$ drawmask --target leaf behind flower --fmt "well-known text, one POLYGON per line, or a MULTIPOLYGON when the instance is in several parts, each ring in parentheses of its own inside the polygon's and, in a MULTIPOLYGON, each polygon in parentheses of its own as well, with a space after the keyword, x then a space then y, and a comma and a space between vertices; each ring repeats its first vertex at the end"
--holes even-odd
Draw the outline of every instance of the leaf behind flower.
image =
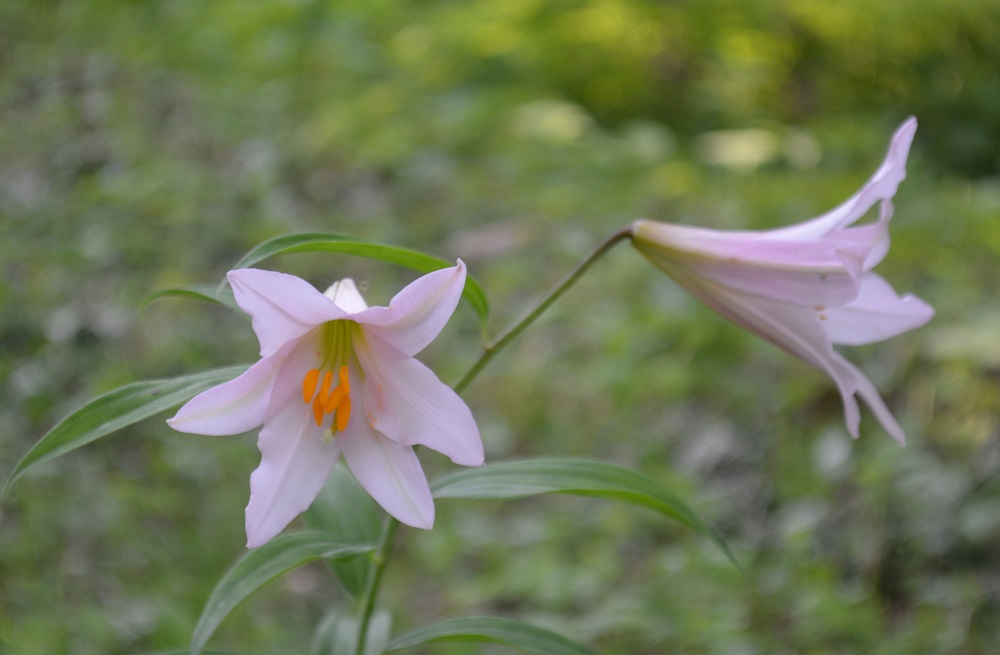
POLYGON ((11 473, 4 487, 4 491, 31 466, 69 452, 123 428, 178 406, 203 391, 234 378, 246 371, 247 365, 222 368, 173 378, 135 382, 106 393, 91 401, 62 420, 40 439, 21 460, 11 473))
POLYGON ((178 297, 202 300, 216 303, 238 312, 242 312, 236 303, 232 293, 226 289, 219 289, 213 285, 188 285, 190 286, 173 287, 162 289, 152 294, 144 301, 143 305, 147 305, 157 300, 170 297, 178 297))
MULTIPOLYGON (((335 233, 322 233, 318 232, 280 236, 263 242, 254 247, 232 266, 232 270, 249 267, 263 260, 276 255, 306 252, 330 252, 370 258, 406 267, 422 273, 427 273, 455 265, 450 261, 412 249, 377 243, 335 233)), ((481 324, 485 325, 489 314, 489 307, 484 292, 474 278, 467 276, 463 297, 472 307, 479 317, 481 324)), ((223 280, 218 289, 224 289, 228 282, 223 280)))
POLYGON ((527 651, 549 655, 594 655, 593 651, 554 632, 512 619, 497 617, 464 617, 450 619, 418 628, 395 639, 388 646, 387 653, 436 642, 471 641, 498 643, 527 651))
POLYGON ((371 551, 373 546, 340 543, 321 533, 305 532, 278 536, 259 548, 246 552, 222 577, 208 599, 192 635, 189 655, 199 655, 210 637, 225 618, 244 600, 267 583, 288 571, 315 560, 323 558, 344 561, 371 551))
POLYGON ((651 509, 661 514, 679 521, 712 540, 739 569, 739 564, 725 542, 710 530, 683 500, 651 479, 628 469, 609 463, 586 460, 557 458, 540 458, 496 463, 477 468, 462 469, 437 480, 431 487, 435 498, 493 499, 511 499, 543 494, 559 493, 619 500, 651 509))

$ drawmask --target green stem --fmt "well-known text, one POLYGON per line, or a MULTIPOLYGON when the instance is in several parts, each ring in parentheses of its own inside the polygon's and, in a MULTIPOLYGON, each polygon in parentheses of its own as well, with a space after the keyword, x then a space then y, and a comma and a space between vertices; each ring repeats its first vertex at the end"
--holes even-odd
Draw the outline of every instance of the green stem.
POLYGON ((376 599, 387 564, 392 553, 395 535, 400 525, 398 521, 390 516, 386 516, 382 529, 378 546, 372 556, 374 567, 370 574, 361 601, 361 610, 359 618, 355 655, 364 655, 367 638, 367 634, 371 619, 375 607, 376 599))
POLYGON ((620 241, 631 237, 631 229, 624 229, 612 235, 600 245, 544 299, 529 313, 519 322, 511 328, 493 344, 486 346, 480 357, 465 374, 454 387, 455 392, 460 394, 478 375, 493 358, 499 352, 515 339, 567 290, 599 259, 620 241))
MULTIPOLYGON (((516 338, 583 275, 592 265, 620 241, 631 237, 631 229, 624 229, 612 235, 601 244, 586 258, 547 296, 519 322, 511 328, 494 343, 485 347, 480 357, 453 388, 457 393, 461 393, 478 375, 494 356, 516 338)), ((368 631, 380 585, 392 551, 395 535, 400 525, 398 521, 387 515, 377 548, 373 556, 374 567, 371 573, 361 600, 355 655, 364 655, 368 631)))

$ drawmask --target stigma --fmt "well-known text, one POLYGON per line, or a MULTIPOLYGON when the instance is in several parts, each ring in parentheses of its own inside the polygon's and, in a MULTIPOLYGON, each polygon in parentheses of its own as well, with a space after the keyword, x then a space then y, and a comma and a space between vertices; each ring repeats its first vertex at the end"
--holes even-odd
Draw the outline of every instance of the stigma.
POLYGON ((312 404, 313 416, 317 426, 322 426, 325 415, 334 414, 330 429, 333 436, 347 428, 351 413, 350 385, 347 365, 342 365, 337 372, 337 383, 334 387, 334 373, 330 370, 311 369, 305 375, 302 387, 304 404, 312 404))

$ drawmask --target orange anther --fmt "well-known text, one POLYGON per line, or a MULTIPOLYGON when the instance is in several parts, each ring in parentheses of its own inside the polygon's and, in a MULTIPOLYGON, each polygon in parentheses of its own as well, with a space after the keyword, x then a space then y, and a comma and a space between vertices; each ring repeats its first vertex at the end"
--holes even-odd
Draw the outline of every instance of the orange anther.
POLYGON ((324 414, 324 404, 318 395, 312 404, 314 417, 317 426, 321 426, 324 414))
POLYGON ((349 396, 345 395, 341 401, 337 409, 336 418, 336 431, 341 432, 346 429, 350 418, 351 410, 351 401, 349 396))
POLYGON ((319 379, 319 369, 311 369, 306 374, 303 381, 303 402, 308 403, 313 399, 319 379))
POLYGON ((342 365, 339 370, 338 375, 340 384, 345 388, 345 394, 350 394, 350 387, 348 369, 346 365, 342 365))
POLYGON ((329 414, 336 410, 342 399, 346 394, 343 385, 338 385, 329 395, 325 402, 325 413, 329 414))

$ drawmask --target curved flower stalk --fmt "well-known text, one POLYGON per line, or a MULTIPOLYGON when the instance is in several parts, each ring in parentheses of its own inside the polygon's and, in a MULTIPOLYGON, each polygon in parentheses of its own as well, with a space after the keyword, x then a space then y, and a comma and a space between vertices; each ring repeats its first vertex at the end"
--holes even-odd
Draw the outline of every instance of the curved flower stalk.
POLYGON ((178 431, 212 435, 238 434, 262 425, 258 441, 263 460, 251 477, 251 494, 245 517, 249 548, 265 544, 312 503, 341 454, 363 488, 391 515, 410 526, 431 529, 435 512, 428 484, 412 446, 420 444, 441 452, 460 465, 477 466, 484 462, 483 446, 472 413, 458 395, 413 357, 435 338, 454 311, 464 287, 466 272, 461 260, 455 267, 432 272, 411 283, 394 297, 388 307, 368 307, 350 278, 339 281, 323 293, 295 276, 255 269, 236 270, 227 274, 239 307, 249 315, 260 344, 261 360, 236 379, 203 392, 184 405, 168 423, 178 431))
POLYGON ((888 282, 870 270, 884 258, 889 248, 889 223, 894 209, 891 200, 904 177, 907 155, 918 124, 910 117, 894 134, 885 160, 866 184, 843 204, 816 218, 785 228, 762 231, 719 231, 641 220, 632 224, 632 242, 642 254, 715 312, 830 375, 842 396, 847 428, 856 439, 861 418, 856 395, 870 407, 886 431, 902 444, 905 434, 869 379, 834 349, 832 344, 859 345, 880 341, 925 324, 935 313, 927 303, 912 295, 898 296, 888 282), (878 219, 871 224, 855 225, 876 203, 880 205, 878 219))

